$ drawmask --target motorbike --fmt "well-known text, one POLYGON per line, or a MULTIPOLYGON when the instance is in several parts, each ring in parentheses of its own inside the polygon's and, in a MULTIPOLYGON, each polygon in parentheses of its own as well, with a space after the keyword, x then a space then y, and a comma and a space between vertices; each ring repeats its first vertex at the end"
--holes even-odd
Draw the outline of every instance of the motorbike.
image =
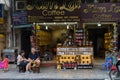
MULTIPOLYGON (((111 80, 115 80, 113 79, 120 77, 120 73, 116 65, 113 65, 110 70, 109 72, 109 76, 111 80)), ((118 60, 117 63, 120 63, 120 59, 116 59, 118 60)))

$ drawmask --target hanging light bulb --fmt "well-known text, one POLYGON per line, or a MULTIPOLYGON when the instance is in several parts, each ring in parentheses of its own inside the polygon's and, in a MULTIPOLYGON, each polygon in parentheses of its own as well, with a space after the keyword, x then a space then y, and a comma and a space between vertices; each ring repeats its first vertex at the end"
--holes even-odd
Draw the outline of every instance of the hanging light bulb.
POLYGON ((97 25, 98 26, 100 27, 101 25, 100 21, 97 25))
POLYGON ((43 24, 45 25, 47 23, 44 22, 43 24))
POLYGON ((48 26, 46 26, 46 30, 48 30, 48 26))
POLYGON ((69 25, 67 25, 67 29, 69 29, 69 25))
POLYGON ((56 24, 55 21, 54 24, 56 24))

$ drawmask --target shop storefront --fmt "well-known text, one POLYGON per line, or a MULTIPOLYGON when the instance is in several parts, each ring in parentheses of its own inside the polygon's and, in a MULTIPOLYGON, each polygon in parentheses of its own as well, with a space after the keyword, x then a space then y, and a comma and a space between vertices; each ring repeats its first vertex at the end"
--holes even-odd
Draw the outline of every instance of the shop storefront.
POLYGON ((119 19, 119 3, 107 3, 87 4, 81 4, 79 0, 73 0, 75 1, 67 0, 55 1, 57 0, 52 1, 37 0, 35 1, 27 0, 27 4, 26 8, 27 14, 27 24, 32 24, 32 28, 30 29, 26 28, 27 30, 31 30, 29 34, 30 38, 28 39, 31 43, 31 47, 35 47, 36 49, 40 50, 40 54, 43 58, 47 52, 48 54, 46 54, 50 56, 57 55, 62 55, 57 58, 57 64, 61 64, 64 62, 68 63, 69 62, 77 62, 77 64, 84 65, 88 65, 88 64, 92 65, 94 64, 93 59, 98 57, 98 58, 102 57, 104 59, 106 50, 110 50, 114 48, 117 48, 117 23, 119 19), (80 56, 85 56, 83 57, 88 59, 81 59, 84 58, 80 56), (53 55, 49 55, 49 54, 51 54, 53 55))
POLYGON ((33 2, 28 1, 27 7, 28 17, 28 21, 29 23, 33 23, 33 26, 35 31, 35 35, 31 36, 31 40, 30 40, 32 45, 31 46, 36 48, 39 49, 40 49, 42 58, 46 58, 44 59, 47 60, 46 57, 50 58, 57 55, 57 67, 59 70, 59 67, 63 65, 60 64, 64 63, 74 65, 68 67, 73 67, 76 65, 89 65, 91 68, 93 65, 93 59, 94 55, 93 50, 93 46, 92 44, 93 42, 87 39, 88 35, 86 35, 80 19, 80 10, 81 8, 80 1, 77 0, 73 1, 69 1, 71 0, 65 1, 59 1, 59 2, 55 1, 51 2, 52 1, 45 1, 37 2, 33 1, 33 2), (34 4, 37 3, 39 4, 34 4), (44 4, 46 3, 47 5, 44 4), (47 57, 46 55, 47 52, 47 57), (33 12, 35 13, 32 13, 33 12))
POLYGON ((56 55, 56 51, 54 51, 60 43, 60 45, 64 45, 63 44, 66 46, 74 46, 74 34, 78 26, 80 27, 80 18, 78 10, 80 9, 80 1, 76 0, 77 1, 69 1, 71 0, 66 1, 62 0, 63 1, 55 1, 57 0, 52 1, 52 2, 48 0, 49 1, 40 0, 42 1, 32 1, 32 2, 28 0, 27 4, 28 22, 29 23, 34 23, 35 30, 35 34, 36 40, 33 40, 33 37, 35 36, 31 36, 32 47, 35 47, 41 51, 43 57, 44 57, 46 52, 51 53, 49 56, 53 58, 52 55, 56 55), (67 38, 71 39, 70 40, 69 44, 64 44, 67 38), (35 13, 30 13, 33 12, 35 13), (39 4, 36 4, 37 3, 39 4))
POLYGON ((87 5, 83 4, 81 8, 81 17, 83 24, 83 26, 86 32, 86 35, 88 32, 89 36, 89 39, 93 41, 94 49, 94 55, 98 57, 104 57, 105 55, 105 51, 110 50, 110 51, 114 49, 118 50, 118 46, 117 48, 118 42, 117 44, 118 40, 118 28, 117 24, 118 26, 119 16, 119 3, 101 3, 97 4, 89 4, 87 5))

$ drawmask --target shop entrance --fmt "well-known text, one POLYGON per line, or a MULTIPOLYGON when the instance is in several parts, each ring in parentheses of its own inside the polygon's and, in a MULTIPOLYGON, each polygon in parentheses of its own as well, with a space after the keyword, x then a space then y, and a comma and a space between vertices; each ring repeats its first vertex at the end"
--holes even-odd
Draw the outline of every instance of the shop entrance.
MULTIPOLYGON (((93 42, 94 54, 94 58, 101 58, 102 59, 103 58, 104 60, 105 56, 105 51, 107 50, 106 45, 107 47, 110 46, 106 44, 105 40, 105 38, 106 40, 105 35, 109 33, 113 33, 114 29, 114 28, 113 24, 109 23, 111 24, 107 23, 109 24, 106 23, 105 24, 101 24, 99 27, 97 24, 86 24, 85 27, 86 32, 88 35, 88 39, 93 42)), ((112 37, 112 36, 113 35, 109 36, 112 37)), ((110 37, 109 41, 111 39, 110 37)), ((109 43, 110 45, 110 42, 109 43)))
POLYGON ((103 57, 104 59, 104 50, 105 52, 104 43, 104 34, 108 32, 107 28, 96 28, 92 29, 88 28, 88 32, 89 38, 93 43, 94 51, 94 57, 103 57))
POLYGON ((60 22, 62 23, 58 22, 60 23, 39 23, 35 24, 38 26, 36 27, 40 27, 40 30, 37 30, 36 34, 37 40, 38 38, 37 45, 39 47, 41 48, 39 48, 41 52, 41 57, 43 58, 40 58, 44 60, 42 61, 50 61, 55 59, 56 53, 56 48, 59 46, 64 46, 66 39, 69 38, 71 43, 69 44, 72 45, 74 44, 74 30, 77 25, 76 24, 78 23, 74 22, 60 22))
MULTIPOLYGON (((44 60, 53 60, 55 55, 56 55, 56 47, 59 46, 64 46, 64 44, 67 38, 69 38, 70 42, 68 45, 70 46, 74 46, 78 47, 83 46, 81 47, 91 46, 91 42, 92 40, 93 45, 92 45, 94 52, 93 51, 94 55, 94 58, 103 58, 104 60, 105 56, 105 51, 111 48, 112 47, 110 47, 113 35, 114 29, 115 28, 113 24, 115 23, 102 23, 101 26, 98 26, 97 23, 84 23, 83 26, 80 27, 79 25, 74 22, 72 23, 36 23, 36 28, 40 29, 41 30, 36 30, 36 37, 37 39, 36 44, 38 48, 39 50, 40 48, 41 55, 44 60), (75 28, 77 27, 78 28, 77 32, 75 32, 75 28), (82 33, 80 33, 81 29, 80 31, 81 27, 83 29, 82 33), (76 41, 77 43, 79 45, 76 45, 76 41), (88 42, 89 40, 90 42, 88 42), (39 27, 41 28, 38 28, 39 27)), ((67 46, 66 44, 65 46, 67 46)))
POLYGON ((21 31, 21 50, 24 50, 26 52, 25 57, 29 57, 28 56, 31 51, 30 49, 31 49, 30 41, 31 29, 29 28, 22 28, 21 31))

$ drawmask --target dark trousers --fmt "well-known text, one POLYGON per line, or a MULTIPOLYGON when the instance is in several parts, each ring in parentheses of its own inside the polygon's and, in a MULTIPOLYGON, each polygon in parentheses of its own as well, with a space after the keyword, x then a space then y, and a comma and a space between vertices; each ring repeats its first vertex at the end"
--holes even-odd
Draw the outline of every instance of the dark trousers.
POLYGON ((30 62, 27 62, 21 61, 19 65, 18 64, 19 68, 19 72, 25 72, 26 70, 26 65, 30 62))
POLYGON ((26 67, 26 65, 30 62, 25 61, 27 62, 21 61, 19 65, 21 67, 26 67))

